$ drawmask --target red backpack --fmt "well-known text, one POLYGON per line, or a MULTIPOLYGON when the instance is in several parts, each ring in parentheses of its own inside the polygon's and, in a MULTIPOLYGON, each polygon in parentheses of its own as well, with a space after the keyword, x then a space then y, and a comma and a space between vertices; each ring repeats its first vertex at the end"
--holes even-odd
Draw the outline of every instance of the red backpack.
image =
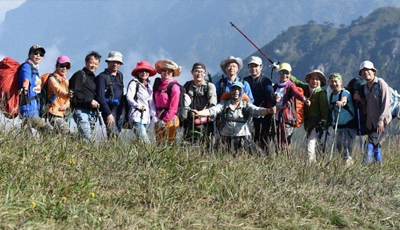
POLYGON ((19 113, 19 97, 18 76, 18 72, 20 64, 16 61, 6 56, 0 63, 0 93, 1 99, 0 108, 5 117, 11 119, 16 117, 19 113))

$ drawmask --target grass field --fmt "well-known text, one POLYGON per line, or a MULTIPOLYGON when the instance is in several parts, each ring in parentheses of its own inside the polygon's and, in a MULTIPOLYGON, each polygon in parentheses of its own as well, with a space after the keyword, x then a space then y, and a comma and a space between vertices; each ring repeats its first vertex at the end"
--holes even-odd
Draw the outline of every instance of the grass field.
POLYGON ((317 164, 308 164, 304 155, 304 146, 291 146, 292 157, 280 156, 261 157, 244 155, 234 158, 229 154, 211 153, 198 147, 185 146, 181 147, 161 144, 145 145, 115 141, 100 144, 84 145, 70 139, 49 136, 35 139, 27 135, 4 131, 0 132, 0 229, 7 229, 339 229, 400 229, 400 172, 398 154, 398 139, 388 139, 383 147, 384 161, 381 165, 362 165, 359 151, 354 153, 356 163, 348 168, 338 156, 329 162, 329 157, 319 158, 317 164))

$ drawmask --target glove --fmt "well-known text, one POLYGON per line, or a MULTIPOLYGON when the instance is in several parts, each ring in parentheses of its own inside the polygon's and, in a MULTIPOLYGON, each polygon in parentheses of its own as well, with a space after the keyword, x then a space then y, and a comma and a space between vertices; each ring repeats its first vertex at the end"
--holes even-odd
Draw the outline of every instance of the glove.
POLYGON ((151 119, 154 124, 158 122, 159 121, 157 117, 158 116, 152 116, 152 118, 151 119))
POLYGON ((270 63, 269 67, 277 72, 278 72, 279 68, 279 64, 276 62, 275 62, 271 64, 270 63))

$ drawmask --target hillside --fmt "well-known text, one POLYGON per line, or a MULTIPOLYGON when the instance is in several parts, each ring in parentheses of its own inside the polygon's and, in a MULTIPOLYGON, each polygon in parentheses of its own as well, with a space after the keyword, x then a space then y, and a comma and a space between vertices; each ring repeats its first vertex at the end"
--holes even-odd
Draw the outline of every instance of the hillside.
MULTIPOLYGON (((400 72, 400 51, 399 47, 400 43, 400 8, 384 7, 377 9, 365 18, 361 17, 354 21, 348 26, 343 26, 340 28, 333 27, 332 23, 327 22, 323 24, 318 24, 312 21, 304 25, 294 26, 290 27, 261 49, 274 61, 287 62, 291 64, 293 68, 293 74, 301 79, 311 70, 317 68, 322 69, 327 76, 332 72, 340 72, 344 77, 345 84, 352 78, 358 75, 359 64, 364 60, 371 60, 375 65, 378 70, 378 76, 386 79, 389 84, 395 88, 400 88, 400 79, 397 77, 400 72)), ((264 73, 269 77, 270 73, 269 68, 264 68, 264 73)), ((242 76, 247 74, 247 68, 241 72, 242 76)), ((258 51, 251 55, 263 56, 258 51)), ((268 63, 267 59, 262 56, 264 63, 268 63)), ((243 61, 247 63, 248 58, 243 61)))

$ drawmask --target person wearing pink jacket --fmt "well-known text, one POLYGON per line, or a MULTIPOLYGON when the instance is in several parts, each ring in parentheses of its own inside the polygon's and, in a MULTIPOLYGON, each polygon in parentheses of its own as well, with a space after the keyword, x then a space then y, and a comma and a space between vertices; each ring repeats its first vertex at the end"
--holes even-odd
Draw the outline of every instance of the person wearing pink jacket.
POLYGON ((176 137, 176 132, 179 126, 179 119, 176 114, 178 110, 180 94, 180 88, 177 81, 173 78, 179 76, 181 72, 181 67, 174 62, 170 60, 160 60, 155 63, 155 68, 157 73, 161 75, 161 78, 156 78, 155 82, 153 86, 153 92, 155 105, 156 109, 156 113, 159 120, 155 125, 156 141, 167 139, 169 143, 174 141, 176 137), (171 83, 173 84, 170 93, 167 93, 167 88, 171 83))

